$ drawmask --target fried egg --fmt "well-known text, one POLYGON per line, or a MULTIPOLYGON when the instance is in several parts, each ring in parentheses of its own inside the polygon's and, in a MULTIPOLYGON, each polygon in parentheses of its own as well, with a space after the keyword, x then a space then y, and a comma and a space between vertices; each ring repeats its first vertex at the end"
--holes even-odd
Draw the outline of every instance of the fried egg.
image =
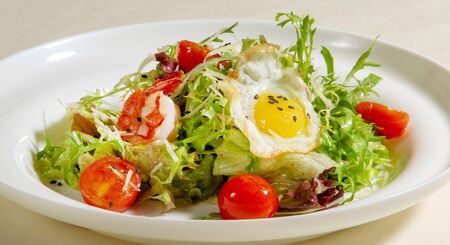
POLYGON ((235 124, 250 141, 250 151, 258 157, 271 158, 289 152, 307 153, 317 147, 320 141, 320 120, 311 103, 307 87, 296 68, 284 68, 279 60, 279 46, 271 44, 260 44, 247 49, 239 56, 235 70, 228 78, 218 85, 230 101, 230 112, 235 124))

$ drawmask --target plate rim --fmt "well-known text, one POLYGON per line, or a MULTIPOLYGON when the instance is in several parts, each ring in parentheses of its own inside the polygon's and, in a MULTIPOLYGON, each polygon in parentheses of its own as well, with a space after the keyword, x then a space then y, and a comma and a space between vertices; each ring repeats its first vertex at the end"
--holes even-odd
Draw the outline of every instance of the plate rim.
MULTIPOLYGON (((207 18, 201 19, 190 18, 188 19, 166 20, 145 22, 139 23, 120 25, 83 32, 77 33, 70 35, 39 43, 33 46, 25 48, 4 57, 0 60, 0 64, 6 60, 11 59, 30 51, 50 46, 69 39, 80 39, 95 34, 105 33, 109 31, 117 31, 121 29, 125 29, 143 26, 153 25, 174 24, 181 22, 185 23, 190 22, 194 23, 197 22, 239 22, 272 24, 276 24, 277 22, 273 20, 249 18, 238 18, 234 19, 230 18, 207 18)), ((450 67, 447 67, 433 59, 419 52, 401 45, 396 44, 390 41, 383 39, 381 35, 376 35, 379 37, 377 43, 383 43, 400 50, 407 52, 425 60, 450 73, 450 67)), ((368 39, 375 40, 372 36, 365 34, 358 33, 353 31, 348 31, 344 29, 325 26, 320 25, 316 25, 316 29, 329 31, 338 33, 340 34, 349 35, 364 39, 368 39)))

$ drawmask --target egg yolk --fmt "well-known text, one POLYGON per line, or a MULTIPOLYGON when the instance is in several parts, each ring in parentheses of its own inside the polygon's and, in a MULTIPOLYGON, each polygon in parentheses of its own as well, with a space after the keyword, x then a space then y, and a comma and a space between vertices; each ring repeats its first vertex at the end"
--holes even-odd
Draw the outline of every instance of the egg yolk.
POLYGON ((276 134, 285 138, 292 138, 304 132, 308 123, 308 115, 305 111, 303 104, 299 101, 295 99, 291 99, 284 96, 273 93, 266 93, 253 96, 257 100, 254 109, 254 117, 256 124, 260 131, 270 135, 276 134))

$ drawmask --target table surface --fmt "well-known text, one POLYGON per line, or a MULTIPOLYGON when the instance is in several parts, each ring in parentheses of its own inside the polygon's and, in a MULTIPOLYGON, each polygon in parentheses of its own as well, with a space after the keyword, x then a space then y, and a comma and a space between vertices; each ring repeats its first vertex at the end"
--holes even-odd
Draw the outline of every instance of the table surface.
MULTIPOLYGON (((422 54, 450 68, 450 0, 415 1, 401 0, 393 1, 367 0, 363 1, 351 0, 337 0, 271 1, 253 0, 203 1, 199 0, 179 1, 168 0, 160 1, 79 0, 75 1, 63 0, 59 1, 45 0, 37 1, 15 0, 0 0, 0 59, 26 48, 62 37, 99 29, 124 25, 164 20, 210 18, 237 18, 272 19, 275 12, 289 10, 314 16, 318 25, 374 36, 381 34, 381 39, 397 44, 422 54)), ((418 205, 384 219, 334 233, 298 244, 393 244, 450 244, 450 184, 447 184, 418 205)), ((76 244, 94 244, 123 245, 132 243, 111 238, 86 229, 56 221, 29 211, 0 197, 0 240, 2 244, 60 244, 63 240, 65 245, 76 244)))

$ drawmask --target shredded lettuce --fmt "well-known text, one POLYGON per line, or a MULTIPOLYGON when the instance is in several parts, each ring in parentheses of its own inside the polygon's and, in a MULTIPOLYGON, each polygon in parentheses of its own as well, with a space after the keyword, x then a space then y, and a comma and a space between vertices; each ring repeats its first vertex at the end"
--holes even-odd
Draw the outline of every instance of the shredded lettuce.
POLYGON ((183 117, 181 121, 182 124, 179 131, 178 142, 201 153, 207 150, 207 146, 213 148, 217 145, 219 138, 223 136, 227 123, 226 121, 229 116, 225 108, 228 100, 220 94, 215 93, 212 88, 217 90, 215 81, 208 77, 200 74, 194 82, 187 85, 189 93, 185 95, 186 101, 185 108, 183 117))

